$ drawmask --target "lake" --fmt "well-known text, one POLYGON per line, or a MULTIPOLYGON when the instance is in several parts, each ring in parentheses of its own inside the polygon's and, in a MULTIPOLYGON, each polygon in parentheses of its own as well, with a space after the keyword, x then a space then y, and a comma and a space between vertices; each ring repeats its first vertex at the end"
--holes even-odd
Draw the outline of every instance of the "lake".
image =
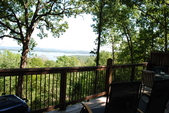
MULTIPOLYGON (((87 53, 82 54, 76 53, 71 53, 57 52, 48 52, 36 51, 34 52, 30 52, 32 53, 27 56, 30 57, 36 56, 44 58, 46 57, 50 60, 52 60, 56 61, 57 59, 57 57, 61 56, 65 56, 63 55, 68 56, 80 55, 83 56, 90 56, 90 53, 86 54, 87 53), (32 54, 34 55, 31 55, 32 54)), ((14 53, 19 53, 20 55, 20 52, 16 51, 10 51, 14 53)))

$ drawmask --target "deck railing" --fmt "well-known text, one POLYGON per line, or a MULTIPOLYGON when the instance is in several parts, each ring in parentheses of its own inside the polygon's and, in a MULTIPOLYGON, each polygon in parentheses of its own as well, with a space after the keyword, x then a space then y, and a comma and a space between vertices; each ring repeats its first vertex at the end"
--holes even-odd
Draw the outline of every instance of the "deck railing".
POLYGON ((55 109, 65 110, 66 106, 101 96, 106 95, 106 89, 109 83, 113 81, 132 81, 141 79, 141 70, 146 67, 146 63, 134 64, 116 65, 112 65, 112 60, 108 58, 108 62, 106 66, 97 66, 75 67, 71 67, 49 68, 37 68, 15 69, 0 69, 0 83, 1 85, 0 90, 0 94, 16 94, 21 93, 20 97, 28 99, 27 103, 31 109, 31 112, 36 112, 36 113, 40 112, 49 111, 55 109), (22 86, 18 87, 19 82, 18 81, 19 76, 23 76, 23 81, 22 86), (19 90, 16 88, 20 88, 19 90), (15 92, 20 91, 22 92, 15 92))

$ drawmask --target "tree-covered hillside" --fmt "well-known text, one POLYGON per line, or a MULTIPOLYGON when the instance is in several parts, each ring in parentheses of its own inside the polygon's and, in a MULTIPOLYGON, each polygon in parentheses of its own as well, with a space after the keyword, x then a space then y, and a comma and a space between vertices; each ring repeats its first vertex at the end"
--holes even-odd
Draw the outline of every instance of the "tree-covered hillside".
MULTIPOLYGON (((95 64, 94 59, 95 61, 95 57, 93 56, 82 56, 84 55, 67 56, 63 55, 65 56, 59 56, 56 61, 46 59, 46 58, 39 56, 28 57, 27 67, 30 68, 36 68, 53 67, 68 67, 85 66, 94 66, 95 64)), ((2 69, 15 68, 19 68, 20 56, 21 58, 20 54, 16 54, 11 52, 7 50, 3 50, 5 51, 0 52, 0 68, 2 69)), ((102 51, 101 54, 102 58, 101 59, 101 65, 106 65, 106 62, 108 58, 111 58, 111 54, 108 52, 102 51)))

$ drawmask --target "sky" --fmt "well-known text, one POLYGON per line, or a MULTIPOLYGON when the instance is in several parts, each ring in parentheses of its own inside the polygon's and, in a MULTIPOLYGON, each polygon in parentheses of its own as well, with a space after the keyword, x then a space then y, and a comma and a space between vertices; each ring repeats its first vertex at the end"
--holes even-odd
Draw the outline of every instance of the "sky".
MULTIPOLYGON (((38 45, 35 47, 48 48, 62 49, 75 50, 85 50, 90 51, 97 47, 94 42, 97 37, 96 33, 93 32, 93 28, 91 26, 94 22, 93 23, 91 15, 87 15, 83 16, 77 16, 76 18, 72 17, 67 19, 69 26, 69 27, 64 34, 59 37, 61 38, 52 38, 54 37, 50 34, 48 34, 48 38, 41 39, 35 35, 36 36, 32 35, 35 37, 35 41, 36 41, 38 45)), ((5 38, 2 40, 0 40, 0 46, 6 46, 15 47, 19 47, 17 44, 17 42, 10 38, 5 38)))
MULTIPOLYGON (((61 38, 53 38, 53 37, 49 32, 48 37, 48 38, 41 39, 35 35, 32 36, 35 37, 35 41, 36 41, 38 45, 35 47, 46 48, 62 49, 71 50, 81 50, 90 51, 97 47, 94 42, 98 35, 94 32, 93 33, 93 28, 90 26, 94 23, 92 20, 92 16, 90 15, 86 15, 82 16, 78 16, 75 18, 73 17, 66 19, 68 21, 69 27, 64 34, 59 37, 61 38)), ((10 38, 5 38, 2 40, 0 40, 0 46, 6 46, 15 47, 19 47, 16 41, 12 41, 14 40, 10 38)), ((107 50, 111 48, 103 47, 102 50, 107 50)), ((36 32, 35 30, 34 32, 36 32)))
POLYGON ((96 47, 94 43, 95 39, 98 36, 93 32, 93 28, 91 26, 93 23, 91 16, 87 15, 83 17, 82 16, 78 16, 77 18, 72 17, 72 18, 67 19, 69 25, 69 29, 65 30, 67 31, 61 35, 60 38, 52 38, 52 37, 51 33, 47 38, 42 39, 36 38, 36 42, 38 43, 37 47, 53 48, 60 49, 83 50, 91 50, 96 47))

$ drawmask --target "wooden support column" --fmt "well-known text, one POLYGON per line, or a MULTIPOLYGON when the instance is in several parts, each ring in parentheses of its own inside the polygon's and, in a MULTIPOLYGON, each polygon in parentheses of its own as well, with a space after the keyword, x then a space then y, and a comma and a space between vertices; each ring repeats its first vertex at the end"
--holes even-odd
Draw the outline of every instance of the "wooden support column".
POLYGON ((61 105, 60 110, 66 110, 66 103, 65 105, 66 99, 66 80, 67 78, 66 73, 67 75, 66 71, 61 73, 61 77, 60 90, 60 103, 61 105))
MULTIPOLYGON (((113 60, 112 59, 108 59, 107 62, 107 66, 109 66, 109 69, 106 70, 106 77, 105 86, 106 92, 107 90, 108 91, 108 87, 111 82, 112 84, 112 70, 113 72, 112 66, 112 62, 113 60)), ((107 93, 108 93, 108 92, 107 92, 107 93)))
POLYGON ((131 76, 130 81, 134 81, 135 75, 135 67, 132 67, 131 74, 131 76))

